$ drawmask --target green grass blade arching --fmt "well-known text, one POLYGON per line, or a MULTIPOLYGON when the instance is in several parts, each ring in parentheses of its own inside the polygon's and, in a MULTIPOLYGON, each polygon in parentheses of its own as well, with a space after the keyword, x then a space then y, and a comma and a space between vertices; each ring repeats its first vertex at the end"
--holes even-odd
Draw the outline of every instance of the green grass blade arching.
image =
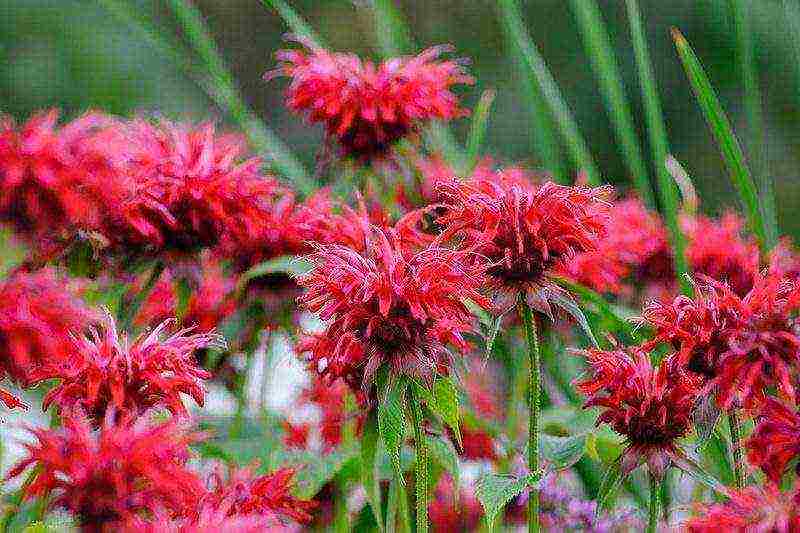
POLYGON ((707 122, 710 126, 729 172, 733 184, 744 206, 749 228, 757 238, 762 251, 768 251, 770 244, 767 237, 766 225, 759 204, 758 194, 744 156, 743 150, 734 134, 732 127, 712 86, 700 62, 688 42, 677 29, 673 29, 673 38, 693 90, 707 122))
POLYGON ((467 144, 467 174, 471 174, 478 161, 480 154, 480 149, 486 134, 491 107, 496 95, 495 90, 486 90, 482 95, 473 113, 472 123, 467 144))
POLYGON ((501 22, 510 39, 517 44, 522 64, 526 65, 532 71, 534 80, 540 89, 542 95, 552 114, 559 131, 574 163, 578 168, 586 173, 588 184, 597 186, 602 182, 600 172, 593 159, 586 142, 582 136, 570 109, 564 100, 560 90, 535 44, 530 37, 524 24, 516 0, 498 0, 501 22))
POLYGON ((606 107, 626 164, 636 188, 641 198, 650 209, 655 207, 654 193, 649 178, 646 164, 641 149, 623 84, 607 30, 600 11, 595 0, 570 0, 584 41, 585 47, 591 60, 595 74, 605 101, 606 107))
POLYGON ((262 5, 275 10, 290 28, 293 35, 300 38, 320 46, 325 46, 324 42, 321 38, 285 0, 261 0, 262 5))
POLYGON ((652 154, 655 166, 661 207, 670 236, 674 259, 674 268, 683 292, 691 295, 692 289, 686 277, 688 267, 685 255, 685 238, 680 228, 678 219, 679 209, 678 189, 667 169, 666 163, 669 152, 666 130, 649 52, 641 17, 636 0, 626 0, 626 4, 634 50, 643 97, 646 119, 652 154))

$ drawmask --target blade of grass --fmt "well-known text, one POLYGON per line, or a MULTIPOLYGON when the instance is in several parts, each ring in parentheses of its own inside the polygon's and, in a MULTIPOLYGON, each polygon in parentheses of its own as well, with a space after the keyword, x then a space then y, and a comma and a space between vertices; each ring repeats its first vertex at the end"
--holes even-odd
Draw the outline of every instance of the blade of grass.
MULTIPOLYGON (((220 76, 206 60, 210 80, 204 80, 195 72, 191 61, 186 59, 190 54, 182 45, 169 39, 150 22, 121 1, 115 0, 100 0, 100 4, 114 16, 139 30, 159 53, 165 56, 183 69, 189 77, 195 81, 221 108, 226 109, 243 130, 256 150, 269 156, 278 172, 293 181, 301 191, 306 192, 313 190, 313 185, 308 178, 308 174, 286 145, 249 110, 237 90, 231 76, 220 76)), ((220 60, 217 67, 222 66, 223 72, 227 72, 220 60)))
POLYGON ((769 251, 771 244, 767 239, 766 225, 760 209, 758 195, 741 147, 735 136, 730 123, 714 90, 699 60, 689 44, 678 29, 673 28, 672 33, 678 52, 697 100, 712 131, 729 172, 731 180, 744 206, 749 228, 756 237, 763 252, 769 251))
POLYGON ((669 232, 673 254, 674 268, 679 283, 684 294, 692 294, 692 288, 686 277, 688 267, 685 255, 685 238, 680 228, 678 219, 679 209, 678 190, 669 173, 666 164, 669 153, 666 130, 650 57, 640 14, 636 0, 626 0, 626 4, 639 78, 642 89, 646 120, 653 159, 655 166, 660 201, 663 214, 669 232))
POLYGON ((764 141, 764 126, 762 110, 762 101, 754 55, 754 43, 751 25, 752 8, 743 0, 728 0, 733 17, 737 40, 737 56, 743 79, 745 99, 744 104, 750 134, 749 151, 752 162, 753 161, 764 220, 767 241, 771 247, 776 243, 778 234, 775 200, 772 181, 767 164, 764 141))
POLYGON ((564 100, 560 90, 538 49, 530 37, 524 23, 516 0, 498 0, 503 26, 513 41, 517 43, 525 64, 533 72, 534 78, 562 136, 565 144, 575 165, 582 171, 586 173, 587 181, 590 185, 599 185, 601 181, 601 175, 581 134, 570 109, 564 100))
POLYGON ((795 91, 800 91, 800 10, 795 0, 783 0, 782 2, 789 32, 788 40, 792 43, 795 61, 794 65, 796 78, 795 91))
POLYGON ((294 36, 298 37, 320 46, 325 46, 324 42, 321 38, 289 4, 283 0, 261 0, 262 5, 275 10, 287 24, 290 28, 294 36))
POLYGON ((490 110, 496 95, 495 91, 490 89, 483 92, 478 104, 473 112, 473 117, 467 145, 467 174, 471 174, 478 161, 480 148, 483 142, 487 128, 490 110))
POLYGON ((625 91, 611 44, 601 13, 595 0, 570 0, 580 28, 583 39, 604 98, 607 110, 627 166, 642 201, 651 208, 655 207, 654 195, 626 96, 625 91))

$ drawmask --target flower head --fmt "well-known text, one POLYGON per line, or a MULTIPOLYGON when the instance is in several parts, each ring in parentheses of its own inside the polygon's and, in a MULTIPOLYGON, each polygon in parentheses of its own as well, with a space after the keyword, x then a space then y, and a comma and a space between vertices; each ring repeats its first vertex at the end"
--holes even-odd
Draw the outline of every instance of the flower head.
POLYGON ((49 493, 54 496, 50 503, 51 508, 64 508, 77 515, 82 524, 99 529, 104 525, 116 523, 143 511, 165 508, 172 515, 186 515, 203 492, 202 483, 198 477, 185 467, 190 455, 188 445, 199 439, 200 435, 189 433, 173 421, 154 426, 146 419, 112 421, 112 416, 107 416, 98 433, 93 430, 88 420, 75 416, 65 416, 62 427, 57 429, 32 429, 37 441, 26 445, 29 455, 9 472, 8 479, 17 476, 31 466, 39 469, 33 481, 25 490, 25 498, 44 496, 49 493))
POLYGON ((800 456, 800 414, 796 408, 774 398, 770 397, 764 403, 757 419, 757 424, 753 433, 746 443, 748 462, 762 469, 773 482, 779 484, 789 462, 796 457, 800 456))
POLYGON ((188 328, 165 336, 170 320, 129 342, 126 336, 119 337, 113 317, 107 315, 102 326, 92 331, 89 336, 74 336, 72 350, 74 361, 62 369, 54 371, 52 377, 61 378, 61 382, 47 394, 43 402, 44 409, 54 402, 62 413, 80 409, 98 421, 111 411, 124 415, 137 416, 153 407, 164 407, 174 414, 187 414, 181 395, 191 395, 200 406, 204 399, 203 381, 211 375, 198 366, 194 356, 196 350, 213 346, 224 347, 224 341, 221 336, 211 333, 190 335, 188 328))
POLYGON ((774 275, 755 274, 753 288, 742 298, 728 286, 705 277, 697 286, 694 300, 680 295, 671 303, 654 302, 643 310, 644 320, 655 328, 656 335, 651 345, 666 341, 674 346, 682 363, 709 380, 709 389, 716 389, 718 405, 726 409, 737 404, 751 409, 763 401, 767 387, 776 387, 781 394, 794 402, 796 394, 794 380, 800 370, 800 339, 796 332, 796 315, 800 307, 800 292, 793 281, 774 275))
POLYGON ((755 532, 788 533, 800 530, 800 490, 794 494, 781 492, 775 485, 768 483, 760 487, 748 487, 732 493, 729 500, 724 503, 706 505, 698 507, 696 514, 684 524, 686 530, 692 533, 712 533, 720 531, 728 531, 744 533, 755 532))
POLYGON ((387 362, 395 372, 408 373, 427 378, 442 364, 446 367, 451 357, 445 345, 468 346, 463 334, 476 331, 473 318, 463 302, 467 298, 489 305, 478 291, 483 285, 485 268, 471 252, 450 250, 434 244, 417 251, 405 247, 395 231, 374 229, 369 247, 363 252, 339 245, 320 245, 310 259, 314 266, 312 271, 297 280, 307 290, 301 298, 302 305, 330 323, 324 333, 308 337, 299 346, 319 372, 331 379, 342 378, 353 387, 369 383, 380 366, 387 362))
POLYGON ((305 114, 310 122, 323 123, 328 135, 337 139, 346 155, 369 157, 383 153, 396 141, 412 132, 421 124, 434 119, 451 120, 468 114, 459 104, 457 96, 451 92, 451 86, 473 82, 472 78, 466 74, 460 61, 437 59, 449 48, 444 46, 430 48, 415 56, 393 58, 377 65, 351 54, 333 53, 303 40, 304 49, 282 50, 276 55, 280 63, 276 70, 269 73, 265 77, 284 75, 292 79, 286 95, 287 106, 295 112, 305 114))
POLYGON ((584 407, 600 407, 602 411, 597 423, 608 423, 614 430, 627 438, 628 444, 622 460, 623 472, 628 473, 642 463, 646 463, 650 471, 660 477, 668 465, 682 456, 675 442, 687 433, 691 425, 691 413, 701 383, 699 378, 685 371, 676 358, 667 358, 658 367, 653 367, 646 351, 638 346, 625 351, 618 349, 611 351, 589 350, 585 352, 591 375, 576 383, 577 389, 589 398, 584 407))

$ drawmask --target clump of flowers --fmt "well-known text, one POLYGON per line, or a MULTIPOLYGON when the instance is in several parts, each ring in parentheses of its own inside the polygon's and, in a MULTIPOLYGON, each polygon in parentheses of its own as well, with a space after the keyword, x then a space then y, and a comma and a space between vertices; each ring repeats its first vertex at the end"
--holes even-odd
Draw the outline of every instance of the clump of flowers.
POLYGON ((419 251, 406 248, 394 231, 376 229, 371 236, 370 246, 363 252, 339 245, 320 245, 310 259, 314 266, 313 270, 297 280, 307 290, 300 299, 302 305, 330 323, 323 333, 307 337, 299 346, 299 351, 306 354, 315 369, 332 380, 342 378, 354 388, 370 383, 379 367, 388 363, 394 372, 430 379, 442 364, 446 369, 452 356, 445 346, 450 343, 466 349, 465 334, 477 331, 474 319, 462 299, 467 298, 489 305, 479 292, 483 284, 485 268, 471 252, 452 250, 433 244, 419 251))
POLYGON ((617 349, 609 351, 595 349, 584 352, 591 375, 575 383, 578 390, 589 398, 583 407, 600 407, 602 411, 597 424, 606 423, 615 431, 625 436, 628 444, 621 458, 622 473, 627 474, 642 464, 646 464, 650 473, 660 479, 668 466, 672 463, 682 464, 683 454, 676 441, 687 434, 692 424, 691 412, 701 385, 701 379, 685 371, 676 358, 667 358, 655 367, 651 364, 648 352, 640 347, 634 347, 627 350, 617 349))
POLYGON ((695 515, 684 523, 685 529, 692 533, 709 533, 721 531, 734 531, 743 533, 752 531, 786 533, 800 530, 800 491, 782 492, 775 484, 768 483, 760 487, 751 486, 732 493, 729 500, 723 503, 698 506, 695 515))
POLYGON ((191 330, 179 330, 167 336, 170 320, 129 342, 127 336, 118 334, 114 318, 107 314, 102 326, 92 330, 88 336, 75 336, 70 352, 73 360, 64 362, 64 368, 53 371, 52 377, 61 378, 61 382, 48 393, 43 402, 44 409, 54 403, 62 414, 77 410, 87 413, 96 421, 102 420, 107 413, 135 417, 154 407, 164 407, 174 414, 187 415, 181 394, 189 395, 202 406, 204 398, 203 381, 211 375, 198 366, 194 356, 196 350, 211 347, 225 348, 223 337, 213 333, 189 334, 191 330))
POLYGON ((282 50, 276 54, 280 64, 275 70, 267 73, 266 78, 282 75, 292 78, 286 94, 286 104, 293 112, 304 114, 310 122, 324 123, 327 134, 338 141, 345 154, 366 158, 385 153, 394 142, 412 133, 420 126, 432 120, 452 120, 469 114, 460 106, 458 98, 450 89, 455 85, 472 83, 472 78, 466 74, 460 60, 438 60, 449 47, 445 46, 432 47, 415 56, 393 58, 378 65, 361 59, 354 55, 330 52, 306 40, 300 40, 305 49, 282 50))
POLYGON ((8 478, 16 477, 29 468, 37 469, 33 481, 25 489, 25 498, 38 497, 51 493, 50 508, 64 508, 74 513, 85 531, 100 531, 139 514, 165 508, 171 516, 185 516, 204 492, 200 479, 185 466, 190 454, 188 445, 199 439, 200 435, 187 432, 173 421, 155 425, 146 419, 113 421, 113 416, 109 415, 96 433, 89 421, 79 416, 63 417, 63 427, 56 429, 31 429, 37 441, 26 445, 29 455, 9 472, 8 478))
POLYGON ((774 483, 779 484, 788 465, 792 460, 800 455, 800 414, 794 406, 790 406, 780 400, 770 397, 764 402, 753 433, 746 443, 748 452, 747 457, 750 464, 761 468, 774 483))

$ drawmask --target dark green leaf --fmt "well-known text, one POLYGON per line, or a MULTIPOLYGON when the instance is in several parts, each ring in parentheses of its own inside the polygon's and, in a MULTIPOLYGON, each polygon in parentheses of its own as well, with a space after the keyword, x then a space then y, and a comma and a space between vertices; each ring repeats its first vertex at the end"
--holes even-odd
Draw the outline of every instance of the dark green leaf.
POLYGON ((481 476, 475 484, 475 494, 483 506, 487 523, 491 528, 495 519, 505 506, 510 501, 528 487, 536 486, 541 479, 541 472, 535 475, 521 476, 498 474, 489 472, 481 476))
POLYGON ((494 90, 490 89, 483 92, 476 108, 473 112, 473 118, 467 144, 467 159, 469 167, 466 174, 471 174, 478 161, 480 153, 480 148, 483 142, 487 129, 489 114, 491 107, 496 95, 494 90))
POLYGON ((361 480, 367 494, 367 500, 380 530, 383 531, 383 521, 381 515, 381 501, 380 488, 377 482, 375 462, 379 435, 378 430, 377 416, 372 409, 364 425, 361 440, 361 480))
POLYGON ((310 263, 302 258, 297 256, 281 256, 258 264, 254 266, 241 275, 237 284, 237 292, 241 294, 250 280, 263 276, 271 274, 283 274, 294 277, 308 273, 312 267, 310 263))
POLYGON ((380 401, 378 409, 378 424, 381 437, 387 452, 392 460, 396 475, 400 482, 404 484, 403 472, 401 466, 400 455, 406 432, 405 401, 405 391, 408 383, 404 378, 393 382, 389 382, 384 396, 380 401))

